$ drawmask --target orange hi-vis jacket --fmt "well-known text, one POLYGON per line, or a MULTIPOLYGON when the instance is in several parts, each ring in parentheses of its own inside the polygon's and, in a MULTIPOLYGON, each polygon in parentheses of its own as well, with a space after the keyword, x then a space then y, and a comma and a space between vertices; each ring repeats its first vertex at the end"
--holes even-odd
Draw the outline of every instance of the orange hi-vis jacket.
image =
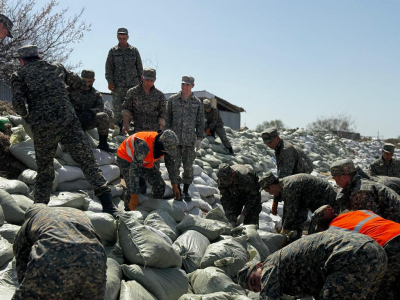
POLYGON ((380 244, 381 246, 385 246, 389 241, 396 237, 400 235, 400 224, 383 218, 368 210, 359 210, 350 212, 340 215, 330 222, 330 229, 338 229, 350 231, 366 235, 370 237, 380 244))
POLYGON ((150 149, 143 162, 142 167, 150 169, 154 167, 154 162, 162 158, 163 155, 156 159, 154 157, 153 149, 155 138, 158 133, 150 131, 152 132, 139 132, 126 138, 121 144, 118 149, 117 153, 119 157, 128 161, 131 162, 134 156, 134 143, 136 139, 140 139, 146 142, 149 148, 150 149))

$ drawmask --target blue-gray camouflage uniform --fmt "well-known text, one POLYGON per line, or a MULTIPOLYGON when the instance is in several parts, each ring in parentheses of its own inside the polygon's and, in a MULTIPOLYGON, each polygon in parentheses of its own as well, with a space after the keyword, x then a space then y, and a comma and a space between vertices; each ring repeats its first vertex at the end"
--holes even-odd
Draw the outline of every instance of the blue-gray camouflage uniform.
POLYGON ((219 136, 224 147, 228 149, 232 147, 226 135, 225 129, 224 128, 224 124, 219 114, 218 108, 214 107, 210 107, 211 111, 209 112, 205 111, 205 129, 209 129, 215 132, 219 136))

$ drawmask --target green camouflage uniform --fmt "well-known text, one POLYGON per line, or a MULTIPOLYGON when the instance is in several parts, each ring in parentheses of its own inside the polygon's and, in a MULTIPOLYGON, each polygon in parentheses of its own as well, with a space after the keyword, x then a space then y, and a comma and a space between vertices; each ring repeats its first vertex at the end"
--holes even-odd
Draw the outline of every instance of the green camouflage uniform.
POLYGON ((381 176, 374 176, 370 177, 371 182, 372 181, 377 182, 386 186, 390 188, 398 194, 400 195, 400 178, 395 177, 381 176))
POLYGON ((13 247, 16 260, 16 268, 20 284, 12 299, 17 300, 52 299, 86 299, 90 300, 97 299, 104 299, 106 284, 106 253, 101 243, 101 239, 95 231, 88 217, 81 211, 71 208, 48 207, 39 204, 31 207, 27 212, 27 220, 16 235, 13 247))
POLYGON ((195 150, 194 145, 196 141, 196 138, 203 138, 204 126, 204 110, 202 102, 192 93, 188 100, 184 100, 181 92, 169 97, 167 108, 167 116, 166 129, 170 129, 174 131, 179 139, 179 143, 177 149, 177 155, 174 160, 168 155, 165 156, 165 163, 168 170, 171 175, 169 169, 174 167, 179 170, 182 161, 183 164, 183 178, 181 179, 178 172, 178 175, 173 174, 170 178, 172 184, 179 184, 183 182, 185 184, 191 184, 193 180, 193 164, 195 157, 195 150))
POLYGON ((34 142, 36 161, 38 167, 35 185, 35 202, 49 203, 54 177, 54 170, 53 161, 59 141, 60 141, 82 170, 86 178, 94 188, 96 196, 102 195, 111 192, 94 156, 89 142, 82 129, 78 119, 66 93, 66 88, 71 91, 76 90, 83 90, 86 86, 86 82, 77 75, 68 71, 60 64, 53 64, 40 60, 35 60, 27 64, 13 74, 11 82, 13 93, 13 107, 18 114, 25 116, 29 110, 29 116, 25 119, 32 127, 34 142), (27 111, 24 103, 28 103, 28 111, 27 111))
POLYGON ((215 132, 219 137, 224 147, 228 149, 232 147, 226 135, 226 133, 224 129, 224 124, 219 114, 219 110, 215 107, 211 107, 211 111, 209 112, 205 111, 205 118, 206 120, 205 125, 205 129, 209 129, 215 132))
POLYGON ((76 113, 84 131, 91 130, 89 129, 97 128, 99 135, 108 135, 109 127, 109 118, 107 114, 104 110, 104 104, 101 93, 92 87, 90 90, 78 91, 71 92, 69 96, 76 113))
POLYGON ((400 177, 400 161, 399 161, 394 158, 393 158, 387 163, 386 163, 381 156, 380 158, 371 163, 370 167, 369 172, 371 176, 375 176, 380 175, 394 177, 400 177))
POLYGON ((113 102, 114 120, 116 124, 122 122, 121 109, 122 111, 122 104, 129 89, 134 87, 140 83, 143 70, 142 61, 138 49, 128 44, 128 47, 124 49, 119 47, 118 45, 110 49, 106 63, 106 72, 105 77, 109 84, 113 84, 114 88, 112 92, 113 96, 113 102))

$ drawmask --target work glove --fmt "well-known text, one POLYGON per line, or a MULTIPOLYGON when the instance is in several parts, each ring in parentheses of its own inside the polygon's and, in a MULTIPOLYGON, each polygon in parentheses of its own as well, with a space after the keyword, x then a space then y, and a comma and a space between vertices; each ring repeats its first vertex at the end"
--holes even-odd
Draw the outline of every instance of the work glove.
POLYGON ((179 200, 181 196, 180 193, 178 186, 178 184, 172 184, 172 186, 174 197, 175 200, 179 200))
POLYGON ((236 223, 236 227, 237 226, 241 225, 244 221, 245 216, 242 212, 242 215, 241 213, 237 219, 236 223))
POLYGON ((273 201, 271 212, 273 215, 277 215, 277 211, 278 203, 277 201, 273 201))
POLYGON ((137 194, 131 194, 131 196, 130 201, 128 205, 130 210, 133 211, 134 211, 139 204, 140 203, 139 200, 139 195, 137 194))
POLYGON ((211 131, 208 127, 206 130, 206 134, 209 136, 213 135, 211 133, 211 131))
POLYGON ((114 84, 108 84, 108 89, 111 91, 113 91, 114 87, 114 84))
POLYGON ((195 146, 196 150, 200 150, 201 149, 202 141, 197 139, 195 143, 195 146))

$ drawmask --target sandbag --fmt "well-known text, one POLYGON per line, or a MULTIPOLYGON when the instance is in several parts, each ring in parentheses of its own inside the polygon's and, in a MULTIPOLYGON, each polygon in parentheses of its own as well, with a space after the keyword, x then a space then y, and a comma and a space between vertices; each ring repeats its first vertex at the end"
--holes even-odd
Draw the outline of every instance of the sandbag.
POLYGON ((145 289, 151 293, 159 300, 175 300, 188 291, 188 279, 185 272, 178 268, 172 268, 162 269, 147 267, 136 265, 121 265, 125 277, 135 280, 142 285, 145 289))
POLYGON ((203 215, 202 210, 198 207, 194 207, 194 208, 187 212, 188 214, 200 217, 204 216, 203 215))
POLYGON ((170 214, 173 219, 177 222, 178 222, 182 221, 185 216, 185 214, 183 210, 179 206, 175 205, 173 200, 172 200, 147 199, 149 200, 144 201, 138 205, 136 209, 139 210, 146 211, 149 213, 155 210, 160 210, 165 211, 170 214))
POLYGON ((114 165, 102 165, 104 166, 100 166, 100 168, 104 176, 108 182, 111 182, 119 178, 120 176, 120 170, 118 166, 114 165))
POLYGON ((107 152, 99 149, 93 149, 93 153, 95 157, 96 160, 100 166, 114 164, 115 162, 115 156, 114 156, 107 152))
POLYGON ((2 207, 4 214, 5 221, 8 223, 21 225, 24 221, 25 217, 25 214, 18 204, 12 197, 9 193, 2 189, 0 189, 0 204, 2 207))
POLYGON ((203 269, 211 266, 215 266, 223 270, 232 278, 236 278, 238 271, 243 268, 247 261, 248 261, 246 247, 247 247, 246 236, 242 236, 240 237, 225 240, 215 243, 209 245, 201 261, 201 268, 203 269))
POLYGON ((232 236, 236 237, 239 236, 246 235, 248 239, 248 243, 249 243, 257 250, 261 257, 261 261, 263 261, 269 256, 270 252, 268 248, 264 243, 258 233, 256 227, 256 225, 243 225, 235 228, 232 232, 232 236))
POLYGON ((121 281, 123 277, 122 270, 120 266, 115 260, 109 258, 107 259, 106 286, 105 295, 104 300, 114 300, 118 299, 119 294, 121 285, 121 281))
POLYGON ((215 292, 217 293, 205 294, 201 295, 191 294, 185 294, 181 296, 178 300, 234 300, 236 299, 232 293, 220 292, 215 292))
POLYGON ((132 211, 128 211, 124 212, 124 216, 125 214, 127 218, 132 218, 139 222, 140 224, 144 224, 144 220, 145 220, 149 213, 139 210, 135 209, 137 210, 132 211))
POLYGON ((232 230, 232 226, 229 221, 226 217, 224 212, 220 207, 216 207, 207 213, 205 217, 207 219, 215 220, 223 223, 226 224, 224 228, 224 230, 223 234, 228 235, 230 235, 232 230))
POLYGON ((27 195, 29 192, 29 187, 23 182, 19 180, 11 180, 1 177, 0 178, 0 189, 1 189, 9 193, 10 194, 20 194, 27 195))
POLYGON ((203 198, 211 196, 218 193, 218 191, 215 187, 204 185, 197 184, 196 186, 198 189, 201 197, 203 198))
POLYGON ((102 244, 105 246, 110 246, 115 244, 117 240, 117 223, 115 219, 111 215, 107 213, 97 213, 89 211, 85 211, 85 215, 86 214, 90 220, 95 230, 100 236, 102 239, 102 244))
POLYGON ((196 231, 192 230, 188 230, 178 237, 172 246, 178 251, 182 258, 182 265, 184 270, 188 273, 190 273, 196 270, 200 267, 201 260, 206 250, 210 243, 208 238, 202 234, 196 231))
POLYGON ((178 252, 160 236, 145 226, 140 224, 136 220, 123 217, 120 218, 119 235, 119 240, 125 259, 133 264, 137 263, 146 266, 151 266, 159 268, 163 268, 180 267, 182 263, 182 260, 178 252))
POLYGON ((13 260, 6 264, 0 269, 0 294, 1 300, 11 300, 19 284, 18 281, 17 273, 15 264, 15 260, 13 260))
POLYGON ((3 225, 5 220, 4 213, 4 212, 1 205, 0 206, 0 226, 1 226, 3 225))
MULTIPOLYGON (((99 135, 97 129, 98 128, 92 128, 94 129, 87 130, 86 133, 90 135, 93 139, 98 140, 99 140, 99 135)), ((98 150, 100 149, 95 149, 98 150)))
POLYGON ((177 224, 173 218, 166 212, 165 211, 157 210, 158 211, 154 211, 148 215, 144 222, 144 225, 147 225, 159 230, 166 234, 172 241, 175 241, 178 236, 178 231, 176 228, 177 224))
POLYGON ((51 196, 48 205, 50 207, 70 207, 85 211, 88 209, 89 203, 90 201, 84 197, 87 197, 87 194, 81 191, 82 192, 58 192, 54 193, 54 196, 51 196))
POLYGON ((82 171, 79 167, 74 166, 70 166, 66 165, 67 166, 63 166, 56 171, 59 173, 59 183, 73 181, 79 179, 85 179, 85 177, 82 171))
POLYGON ((143 225, 147 228, 157 234, 165 240, 168 244, 172 246, 173 242, 165 233, 153 227, 147 225, 143 225))
POLYGON ((32 130, 30 126, 25 120, 23 117, 19 116, 10 115, 8 116, 9 122, 10 120, 13 125, 13 126, 17 126, 22 125, 26 134, 32 139, 33 139, 33 134, 32 130))
POLYGON ((283 245, 286 240, 286 236, 282 234, 272 233, 259 230, 258 231, 258 232, 261 238, 264 243, 268 248, 269 249, 271 254, 283 248, 283 245))
POLYGON ((122 265, 124 263, 124 259, 122 250, 119 244, 117 242, 115 245, 111 246, 107 246, 103 247, 105 248, 107 258, 113 259, 120 265, 122 265))
MULTIPOLYGON (((18 179, 28 185, 34 185, 36 181, 37 173, 35 170, 26 169, 19 175, 18 179)), ((54 178, 53 182, 52 191, 56 191, 57 188, 59 183, 59 175, 58 171, 54 171, 54 178)))
POLYGON ((185 232, 187 230, 193 230, 197 231, 201 233, 205 236, 211 241, 215 240, 221 235, 225 228, 225 224, 214 220, 205 219, 195 216, 190 215, 186 215, 182 221, 177 225, 177 229, 181 232, 185 232))
POLYGON ((22 226, 11 224, 3 224, 0 228, 0 236, 7 240, 9 243, 13 244, 14 242, 15 237, 19 231, 21 227, 22 226))
POLYGON ((92 187, 89 182, 85 179, 76 179, 78 180, 63 182, 58 184, 57 191, 70 191, 70 192, 82 190, 87 190, 92 189, 92 187))
POLYGON ((16 201, 20 208, 25 212, 26 212, 28 208, 32 205, 33 205, 34 201, 24 195, 15 194, 11 194, 12 198, 16 201))
POLYGON ((206 294, 223 291, 241 295, 246 295, 245 290, 239 285, 234 283, 230 277, 222 270, 216 267, 208 267, 204 269, 199 269, 189 274, 188 275, 189 281, 192 288, 195 294, 206 294))
POLYGON ((14 256, 12 246, 5 238, 1 237, 0 238, 0 267, 1 267, 13 259, 14 256))
POLYGON ((140 284, 136 281, 135 280, 129 281, 122 280, 121 285, 121 291, 120 295, 119 300, 134 300, 132 299, 139 300, 158 300, 140 284))

